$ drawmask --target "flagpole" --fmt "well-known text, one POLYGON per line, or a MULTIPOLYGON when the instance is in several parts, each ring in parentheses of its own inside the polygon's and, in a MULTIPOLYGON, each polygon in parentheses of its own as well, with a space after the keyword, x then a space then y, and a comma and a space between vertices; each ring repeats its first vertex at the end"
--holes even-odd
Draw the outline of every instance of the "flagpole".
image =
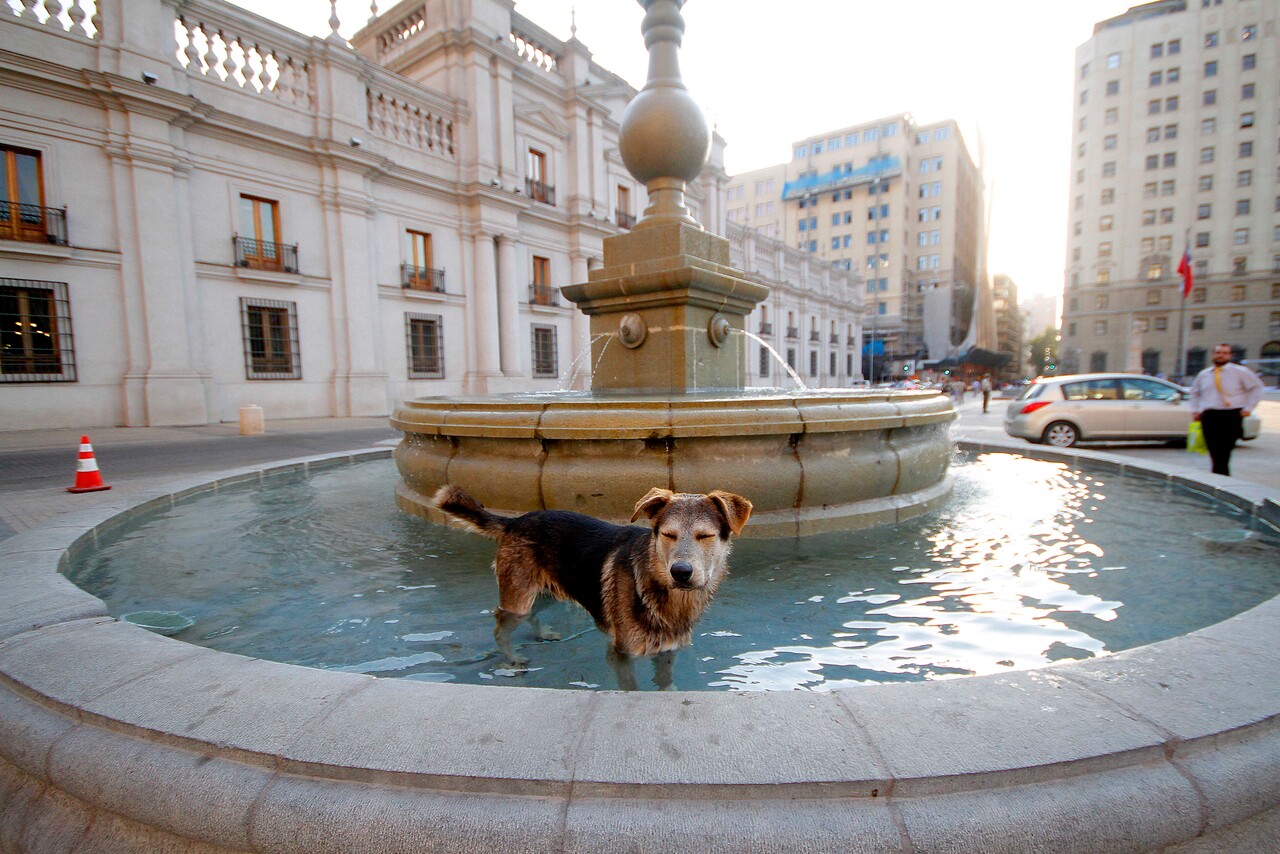
POLYGON ((1185 312, 1186 300, 1190 289, 1188 285, 1192 280, 1191 264, 1189 253, 1190 228, 1186 230, 1185 236, 1183 261, 1179 266, 1183 281, 1180 287, 1181 298, 1180 302, 1178 348, 1178 375, 1180 383, 1185 384, 1186 376, 1186 358, 1185 337, 1186 333, 1185 312))

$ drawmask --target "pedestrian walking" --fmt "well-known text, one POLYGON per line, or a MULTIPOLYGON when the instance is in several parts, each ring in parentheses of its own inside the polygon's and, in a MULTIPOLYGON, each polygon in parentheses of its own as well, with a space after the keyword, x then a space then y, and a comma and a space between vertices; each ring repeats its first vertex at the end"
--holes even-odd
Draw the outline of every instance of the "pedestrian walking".
POLYGON ((1230 344, 1219 344, 1214 349, 1212 356, 1213 365, 1198 374, 1192 384, 1189 401, 1194 420, 1200 421, 1214 474, 1230 475, 1229 460, 1236 441, 1243 436, 1243 419, 1254 411, 1261 399, 1263 388, 1261 380, 1250 370, 1231 361, 1233 352, 1230 344))
POLYGON ((980 381, 979 386, 982 396, 982 410, 984 414, 988 412, 989 404, 993 388, 993 386, 990 374, 985 374, 980 381))

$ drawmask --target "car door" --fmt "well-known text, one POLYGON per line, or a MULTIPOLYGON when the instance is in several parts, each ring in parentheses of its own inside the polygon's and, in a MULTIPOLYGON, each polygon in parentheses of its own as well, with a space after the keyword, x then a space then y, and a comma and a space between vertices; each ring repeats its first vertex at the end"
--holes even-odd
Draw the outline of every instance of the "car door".
POLYGON ((1066 412, 1071 420, 1076 423, 1085 439, 1100 439, 1124 436, 1126 417, 1126 402, 1121 399, 1119 380, 1113 378, 1085 380, 1064 384, 1063 391, 1066 402, 1066 412))
POLYGON ((1138 377, 1126 377, 1121 380, 1122 392, 1125 403, 1125 434, 1131 438, 1173 438, 1185 436, 1190 418, 1190 410, 1182 395, 1181 390, 1171 384, 1148 378, 1138 377))

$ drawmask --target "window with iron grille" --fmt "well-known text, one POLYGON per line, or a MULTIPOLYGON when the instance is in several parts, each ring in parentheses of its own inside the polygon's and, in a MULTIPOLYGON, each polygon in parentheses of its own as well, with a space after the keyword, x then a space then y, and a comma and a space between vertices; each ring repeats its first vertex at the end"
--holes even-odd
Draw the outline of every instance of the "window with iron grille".
POLYGON ((7 278, 0 278, 0 383, 71 382, 77 380, 75 364, 69 300, 66 283, 7 278))
POLYGON ((246 365, 246 378, 252 380, 301 379, 301 370, 296 303, 260 299, 240 298, 246 365))
POLYGON ((444 358, 442 316, 433 314, 405 313, 408 368, 408 376, 412 379, 443 379, 445 375, 444 370, 444 358))
POLYGON ((532 376, 537 377, 558 377, 557 330, 555 326, 550 325, 534 324, 532 328, 532 376))
POLYGON ((759 351, 759 376, 766 379, 770 374, 770 354, 766 347, 761 347, 759 351))

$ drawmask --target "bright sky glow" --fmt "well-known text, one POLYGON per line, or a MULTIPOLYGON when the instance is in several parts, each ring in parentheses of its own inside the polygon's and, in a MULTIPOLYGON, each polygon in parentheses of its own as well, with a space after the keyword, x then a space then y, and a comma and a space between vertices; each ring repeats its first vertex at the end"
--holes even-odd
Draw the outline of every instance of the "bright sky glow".
MULTIPOLYGON (((1066 246, 1070 165, 1074 50, 1091 36, 1094 23, 1122 13, 1138 0, 1075 0, 1067 4, 1040 0, 894 0, 806 0, 787 4, 762 0, 689 0, 683 11, 687 27, 681 58, 685 82, 727 142, 726 165, 730 175, 791 160, 791 142, 825 131, 905 111, 923 123, 953 118, 959 121, 973 157, 984 161, 992 208, 990 271, 1012 275, 1021 296, 1061 292, 1066 246)), ((576 8, 577 37, 592 51, 595 60, 639 88, 644 83, 647 59, 638 28, 644 12, 634 0, 516 0, 516 11, 559 38, 570 37, 570 8, 576 8)), ((239 0, 239 5, 310 35, 328 35, 329 4, 320 0, 239 0)), ((340 33, 348 37, 365 24, 371 10, 366 0, 339 0, 340 33)))

